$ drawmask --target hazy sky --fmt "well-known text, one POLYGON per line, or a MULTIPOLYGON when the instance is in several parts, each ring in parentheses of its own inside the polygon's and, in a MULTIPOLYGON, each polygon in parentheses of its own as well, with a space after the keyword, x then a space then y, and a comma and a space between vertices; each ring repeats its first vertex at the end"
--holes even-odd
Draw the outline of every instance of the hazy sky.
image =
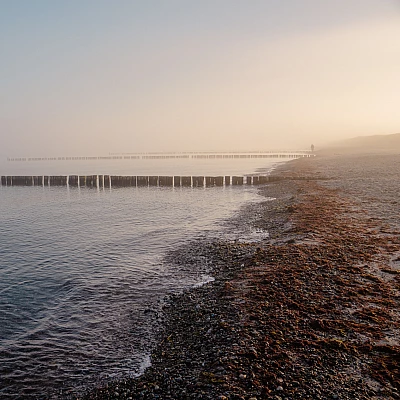
POLYGON ((400 0, 130 0, 0 0, 0 156, 100 155, 113 152, 277 149, 308 148, 312 142, 318 147, 332 140, 356 136, 400 132, 400 0))

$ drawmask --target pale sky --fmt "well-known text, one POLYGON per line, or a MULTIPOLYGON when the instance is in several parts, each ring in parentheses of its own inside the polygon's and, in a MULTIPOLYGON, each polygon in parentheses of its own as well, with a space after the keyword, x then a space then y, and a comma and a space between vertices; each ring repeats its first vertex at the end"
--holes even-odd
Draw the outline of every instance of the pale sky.
POLYGON ((116 152, 301 149, 313 143, 318 147, 335 140, 363 135, 400 133, 400 0, 118 0, 0 0, 0 156, 100 155, 116 152))

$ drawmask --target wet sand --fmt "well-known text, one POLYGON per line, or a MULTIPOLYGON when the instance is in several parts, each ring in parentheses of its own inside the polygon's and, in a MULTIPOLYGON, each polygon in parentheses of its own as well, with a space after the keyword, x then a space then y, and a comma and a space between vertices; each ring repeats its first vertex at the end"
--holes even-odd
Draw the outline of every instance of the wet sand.
POLYGON ((288 176, 287 180, 271 183, 259 190, 267 197, 276 198, 246 207, 231 223, 232 228, 246 226, 269 231, 271 237, 259 243, 233 242, 197 242, 188 248, 169 255, 170 262, 194 264, 205 257, 212 267, 215 282, 170 298, 164 308, 164 327, 159 344, 152 354, 152 365, 140 378, 113 383, 90 392, 84 398, 91 399, 319 399, 400 399, 400 218, 399 204, 400 176, 400 157, 396 155, 373 155, 324 154, 312 159, 297 160, 283 165, 274 173, 288 176))

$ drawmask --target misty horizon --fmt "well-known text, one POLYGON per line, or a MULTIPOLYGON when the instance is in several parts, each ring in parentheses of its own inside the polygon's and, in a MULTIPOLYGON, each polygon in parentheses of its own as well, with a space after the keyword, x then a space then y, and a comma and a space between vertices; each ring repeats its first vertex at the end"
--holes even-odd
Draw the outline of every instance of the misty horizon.
POLYGON ((0 32, 3 40, 0 46, 0 81, 2 88, 0 96, 0 155, 4 157, 28 157, 96 155, 124 152, 241 151, 291 149, 308 149, 312 143, 317 149, 333 142, 359 136, 390 134, 399 131, 397 110, 400 99, 400 82, 396 66, 400 63, 400 8, 398 2, 391 0, 342 0, 332 3, 307 0, 248 2, 229 1, 192 3, 182 2, 97 2, 96 6, 87 1, 60 3, 41 0, 34 3, 15 1, 3 5, 0 17, 0 32))

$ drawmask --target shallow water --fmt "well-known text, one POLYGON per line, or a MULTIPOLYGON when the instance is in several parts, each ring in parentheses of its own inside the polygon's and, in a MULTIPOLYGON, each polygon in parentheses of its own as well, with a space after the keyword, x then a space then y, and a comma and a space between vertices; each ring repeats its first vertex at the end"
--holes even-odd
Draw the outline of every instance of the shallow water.
MULTIPOLYGON (((166 294, 179 291, 208 280, 206 264, 200 271, 174 267, 163 262, 163 256, 169 251, 185 244, 197 237, 218 236, 221 221, 230 217, 246 202, 259 200, 256 188, 245 186, 201 189, 181 188, 128 188, 100 190, 87 188, 47 187, 0 187, 0 397, 19 398, 56 398, 73 393, 78 393, 102 379, 138 374, 148 360, 148 355, 154 339, 153 331, 159 303, 166 294)), ((31 174, 44 173, 52 174, 85 173, 158 174, 161 166, 171 174, 212 174, 218 168, 221 174, 238 174, 240 167, 243 174, 255 172, 256 164, 231 162, 204 164, 206 168, 194 168, 193 163, 178 163, 173 171, 172 163, 143 164, 134 171, 122 164, 104 165, 101 170, 94 171, 89 163, 82 163, 79 170, 67 171, 67 166, 59 164, 41 172, 32 167, 31 174)), ((261 165, 268 170, 274 164, 264 160, 261 165)), ((27 173, 2 169, 1 174, 27 173)))

